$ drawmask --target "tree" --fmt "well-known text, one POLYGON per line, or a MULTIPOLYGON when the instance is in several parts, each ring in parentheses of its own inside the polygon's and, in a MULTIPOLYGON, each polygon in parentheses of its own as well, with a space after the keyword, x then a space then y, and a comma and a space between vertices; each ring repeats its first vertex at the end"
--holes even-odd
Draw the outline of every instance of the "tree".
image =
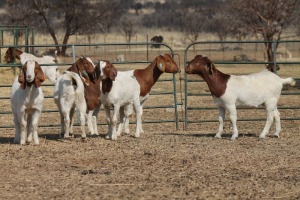
MULTIPOLYGON (((231 23, 232 28, 236 30, 242 30, 252 34, 258 39, 262 39, 266 41, 280 41, 282 37, 282 33, 286 27, 292 23, 292 17, 296 7, 297 0, 263 0, 265 1, 257 0, 232 0, 229 7, 228 14, 230 15, 231 23), (243 29, 238 29, 242 27, 243 29)), ((272 43, 266 42, 264 44, 268 62, 274 62, 274 57, 272 43)), ((277 43, 275 48, 278 48, 279 43, 277 43)))
POLYGON ((133 20, 131 19, 129 19, 125 17, 121 22, 121 26, 122 32, 125 36, 125 38, 127 43, 130 43, 132 38, 136 33, 134 29, 134 24, 135 24, 133 20))
POLYGON ((140 11, 143 7, 143 3, 142 5, 139 1, 137 4, 136 2, 133 6, 132 4, 132 8, 135 10, 135 14, 138 15, 139 15, 139 9, 140 11))
MULTIPOLYGON (((27 0, 20 1, 16 0, 7 0, 6 7, 7 12, 4 13, 7 24, 13 25, 14 24, 24 24, 35 27, 39 31, 48 32, 51 36, 55 45, 59 45, 58 36, 59 32, 63 32, 62 44, 68 44, 69 36, 80 33, 89 34, 101 31, 109 31, 110 27, 120 19, 122 14, 130 5, 128 1, 116 0, 99 0, 95 1, 87 0, 27 0)), ((65 55, 66 50, 66 46, 61 47, 57 47, 58 55, 65 55)))

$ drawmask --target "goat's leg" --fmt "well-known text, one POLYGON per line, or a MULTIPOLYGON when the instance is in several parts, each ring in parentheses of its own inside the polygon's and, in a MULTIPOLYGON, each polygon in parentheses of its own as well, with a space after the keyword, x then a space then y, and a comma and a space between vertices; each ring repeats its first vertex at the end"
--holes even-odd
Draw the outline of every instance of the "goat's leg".
POLYGON ((93 111, 91 110, 92 111, 88 111, 86 115, 87 121, 87 125, 89 133, 89 134, 94 135, 94 131, 92 123, 92 117, 93 111))
POLYGON ((126 106, 125 107, 124 114, 125 112, 124 123, 123 132, 126 134, 130 134, 129 123, 129 117, 132 115, 133 111, 133 106, 134 105, 130 104, 126 106))
POLYGON ((65 130, 64 138, 70 138, 70 134, 69 136, 70 130, 70 120, 71 122, 70 117, 68 112, 65 112, 64 115, 65 130))
POLYGON ((68 137, 74 137, 73 127, 74 123, 74 119, 75 107, 73 107, 70 109, 69 120, 70 120, 69 123, 69 128, 68 137))
POLYGON ((32 142, 33 136, 33 131, 32 118, 32 114, 28 114, 27 117, 27 142, 30 143, 32 142))
POLYGON ((142 125, 141 116, 141 110, 140 103, 139 101, 135 101, 134 103, 134 107, 136 112, 136 130, 135 137, 140 137, 140 131, 142 130, 142 126, 141 123, 142 125))
POLYGON ((80 113, 80 122, 81 134, 81 138, 84 139, 86 138, 85 127, 85 110, 82 110, 80 113))
POLYGON ((111 137, 112 131, 111 120, 112 122, 110 112, 110 108, 106 106, 104 106, 104 110, 106 115, 106 119, 108 127, 108 129, 107 134, 105 138, 108 139, 112 138, 111 137))
POLYGON ((224 107, 220 107, 218 108, 219 114, 219 118, 218 116, 219 122, 219 126, 217 134, 216 132, 215 138, 221 138, 221 136, 223 132, 224 125, 225 115, 226 111, 224 107))
POLYGON ((124 106, 120 108, 120 120, 117 132, 117 136, 120 136, 123 130, 124 122, 126 122, 126 120, 124 110, 124 106))
POLYGON ((275 137, 279 137, 279 133, 281 132, 281 127, 280 118, 280 114, 277 108, 276 110, 274 110, 275 123, 276 129, 275 133, 274 134, 275 137))
POLYGON ((228 107, 227 105, 228 112, 229 110, 229 115, 232 125, 232 135, 231 139, 233 140, 237 138, 238 136, 237 121, 237 115, 236 106, 234 105, 229 105, 228 107))
POLYGON ((92 116, 92 124, 94 132, 95 135, 99 135, 97 125, 97 120, 98 114, 100 110, 101 104, 99 104, 94 110, 92 116))
POLYGON ((39 145, 39 141, 37 129, 38 129, 38 123, 41 112, 38 110, 37 110, 32 114, 31 118, 31 122, 33 137, 33 141, 35 145, 39 145))
POLYGON ((113 140, 117 140, 117 131, 116 131, 118 119, 118 115, 120 110, 120 106, 118 105, 114 105, 113 113, 112 122, 111 120, 112 126, 112 130, 111 139, 113 140))
POLYGON ((262 132, 259 136, 260 139, 266 138, 265 137, 268 133, 271 125, 272 125, 274 118, 274 110, 271 110, 267 109, 267 118, 265 126, 262 132))
MULTIPOLYGON (((143 104, 141 104, 140 107, 140 116, 142 119, 143 111, 143 104)), ((140 133, 142 133, 143 135, 144 131, 142 127, 142 122, 140 125, 140 133)))
POLYGON ((14 143, 20 143, 20 129, 21 129, 19 121, 16 113, 13 113, 14 117, 13 121, 14 121, 15 128, 15 132, 14 143))
POLYGON ((25 113, 21 113, 21 117, 19 121, 21 121, 21 128, 20 139, 20 143, 21 145, 25 145, 26 141, 26 137, 27 125, 27 114, 25 113))
POLYGON ((61 124, 61 128, 60 137, 63 138, 64 138, 65 132, 65 124, 64 119, 64 115, 60 110, 60 116, 61 124))

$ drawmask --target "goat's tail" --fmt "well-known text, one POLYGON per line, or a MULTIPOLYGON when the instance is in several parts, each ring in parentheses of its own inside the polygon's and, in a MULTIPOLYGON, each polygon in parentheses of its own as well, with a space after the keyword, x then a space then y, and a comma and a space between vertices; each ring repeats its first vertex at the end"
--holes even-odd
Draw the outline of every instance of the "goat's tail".
POLYGON ((78 102, 82 102, 84 99, 84 86, 81 79, 78 74, 77 74, 73 72, 67 71, 65 72, 76 85, 74 85, 75 91, 75 96, 76 96, 75 101, 76 105, 78 102))
POLYGON ((283 86, 284 85, 286 85, 295 86, 296 82, 293 78, 284 78, 286 79, 282 79, 283 86))

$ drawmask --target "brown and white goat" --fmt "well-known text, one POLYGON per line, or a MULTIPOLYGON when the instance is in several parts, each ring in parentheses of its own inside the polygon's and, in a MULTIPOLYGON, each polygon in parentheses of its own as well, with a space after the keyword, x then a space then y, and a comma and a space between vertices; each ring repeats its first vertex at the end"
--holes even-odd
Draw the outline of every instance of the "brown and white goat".
POLYGON ((14 118, 15 130, 15 135, 14 142, 23 145, 26 143, 26 139, 29 143, 33 140, 35 145, 39 145, 39 140, 37 131, 39 118, 42 111, 44 96, 43 92, 40 86, 46 78, 40 66, 37 62, 32 60, 28 60, 22 67, 21 73, 15 80, 12 86, 10 97, 11 103, 11 107, 13 114, 14 118))
POLYGON ((67 70, 76 73, 80 76, 83 82, 84 86, 84 94, 87 106, 87 119, 88 129, 91 135, 95 134, 98 135, 97 124, 97 116, 99 111, 100 97, 100 70, 99 66, 95 66, 92 61, 89 57, 81 57, 67 70))
MULTIPOLYGON (((143 113, 143 105, 148 98, 150 93, 151 89, 163 73, 178 73, 180 70, 178 66, 170 54, 161 54, 157 56, 149 66, 143 69, 139 69, 127 71, 119 72, 119 76, 126 76, 130 78, 133 77, 137 80, 140 86, 140 99, 141 107, 140 112, 141 117, 143 113)), ((118 136, 122 132, 129 133, 129 115, 131 115, 133 111, 132 109, 132 105, 130 105, 125 108, 121 108, 120 113, 120 122, 118 130, 118 136), (123 124, 125 124, 124 131, 123 128, 123 124)), ((141 133, 143 133, 143 129, 141 129, 141 133)))
POLYGON ((55 65, 58 59, 51 56, 47 56, 37 57, 35 55, 21 51, 22 50, 13 47, 9 47, 6 52, 5 57, 5 61, 6 59, 7 63, 11 63, 13 62, 15 58, 19 59, 22 65, 23 65, 29 60, 33 60, 37 62, 41 67, 47 79, 53 83, 55 83, 57 79, 60 75, 59 72, 58 67, 59 66, 55 65), (51 64, 51 66, 47 66, 43 64, 51 64))
POLYGON ((225 116, 225 110, 229 110, 229 115, 232 125, 233 132, 232 139, 238 138, 238 131, 236 123, 237 121, 237 117, 236 104, 240 104, 257 107, 262 104, 265 105, 267 113, 267 120, 264 129, 258 138, 265 138, 275 117, 276 128, 274 136, 278 137, 281 130, 280 117, 277 107, 277 103, 279 99, 283 85, 287 84, 291 85, 295 85, 295 80, 291 78, 283 79, 266 69, 261 72, 247 75, 242 75, 238 76, 226 74, 219 71, 208 57, 204 57, 201 55, 197 55, 192 61, 191 60, 184 71, 188 74, 197 74, 205 80, 207 84, 215 102, 218 106, 219 110, 219 129, 215 137, 220 139, 223 132, 223 127, 225 116))

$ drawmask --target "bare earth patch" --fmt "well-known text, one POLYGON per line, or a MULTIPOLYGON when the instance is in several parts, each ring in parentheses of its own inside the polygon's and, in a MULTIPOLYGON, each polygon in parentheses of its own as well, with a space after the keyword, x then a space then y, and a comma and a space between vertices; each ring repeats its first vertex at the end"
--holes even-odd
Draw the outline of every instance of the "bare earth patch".
MULTIPOLYGON (((240 132, 239 138, 235 141, 230 140, 230 127, 228 126, 223 139, 213 139, 214 131, 218 128, 216 123, 191 124, 188 130, 176 130, 174 124, 148 124, 144 125, 145 134, 138 138, 127 135, 120 136, 117 141, 110 141, 103 138, 106 126, 99 126, 102 135, 98 137, 89 136, 87 142, 82 142, 77 133, 72 140, 60 140, 58 134, 59 129, 51 128, 40 128, 40 146, 27 145, 23 146, 13 144, 14 129, 2 130, 0 141, 1 178, 0 191, 2 199, 162 199, 296 199, 300 198, 300 145, 299 122, 283 122, 283 131, 280 139, 268 137, 264 140, 259 140, 258 135, 261 131, 258 125, 264 122, 239 122, 240 132)), ((131 125, 132 133, 135 128, 131 125)))

